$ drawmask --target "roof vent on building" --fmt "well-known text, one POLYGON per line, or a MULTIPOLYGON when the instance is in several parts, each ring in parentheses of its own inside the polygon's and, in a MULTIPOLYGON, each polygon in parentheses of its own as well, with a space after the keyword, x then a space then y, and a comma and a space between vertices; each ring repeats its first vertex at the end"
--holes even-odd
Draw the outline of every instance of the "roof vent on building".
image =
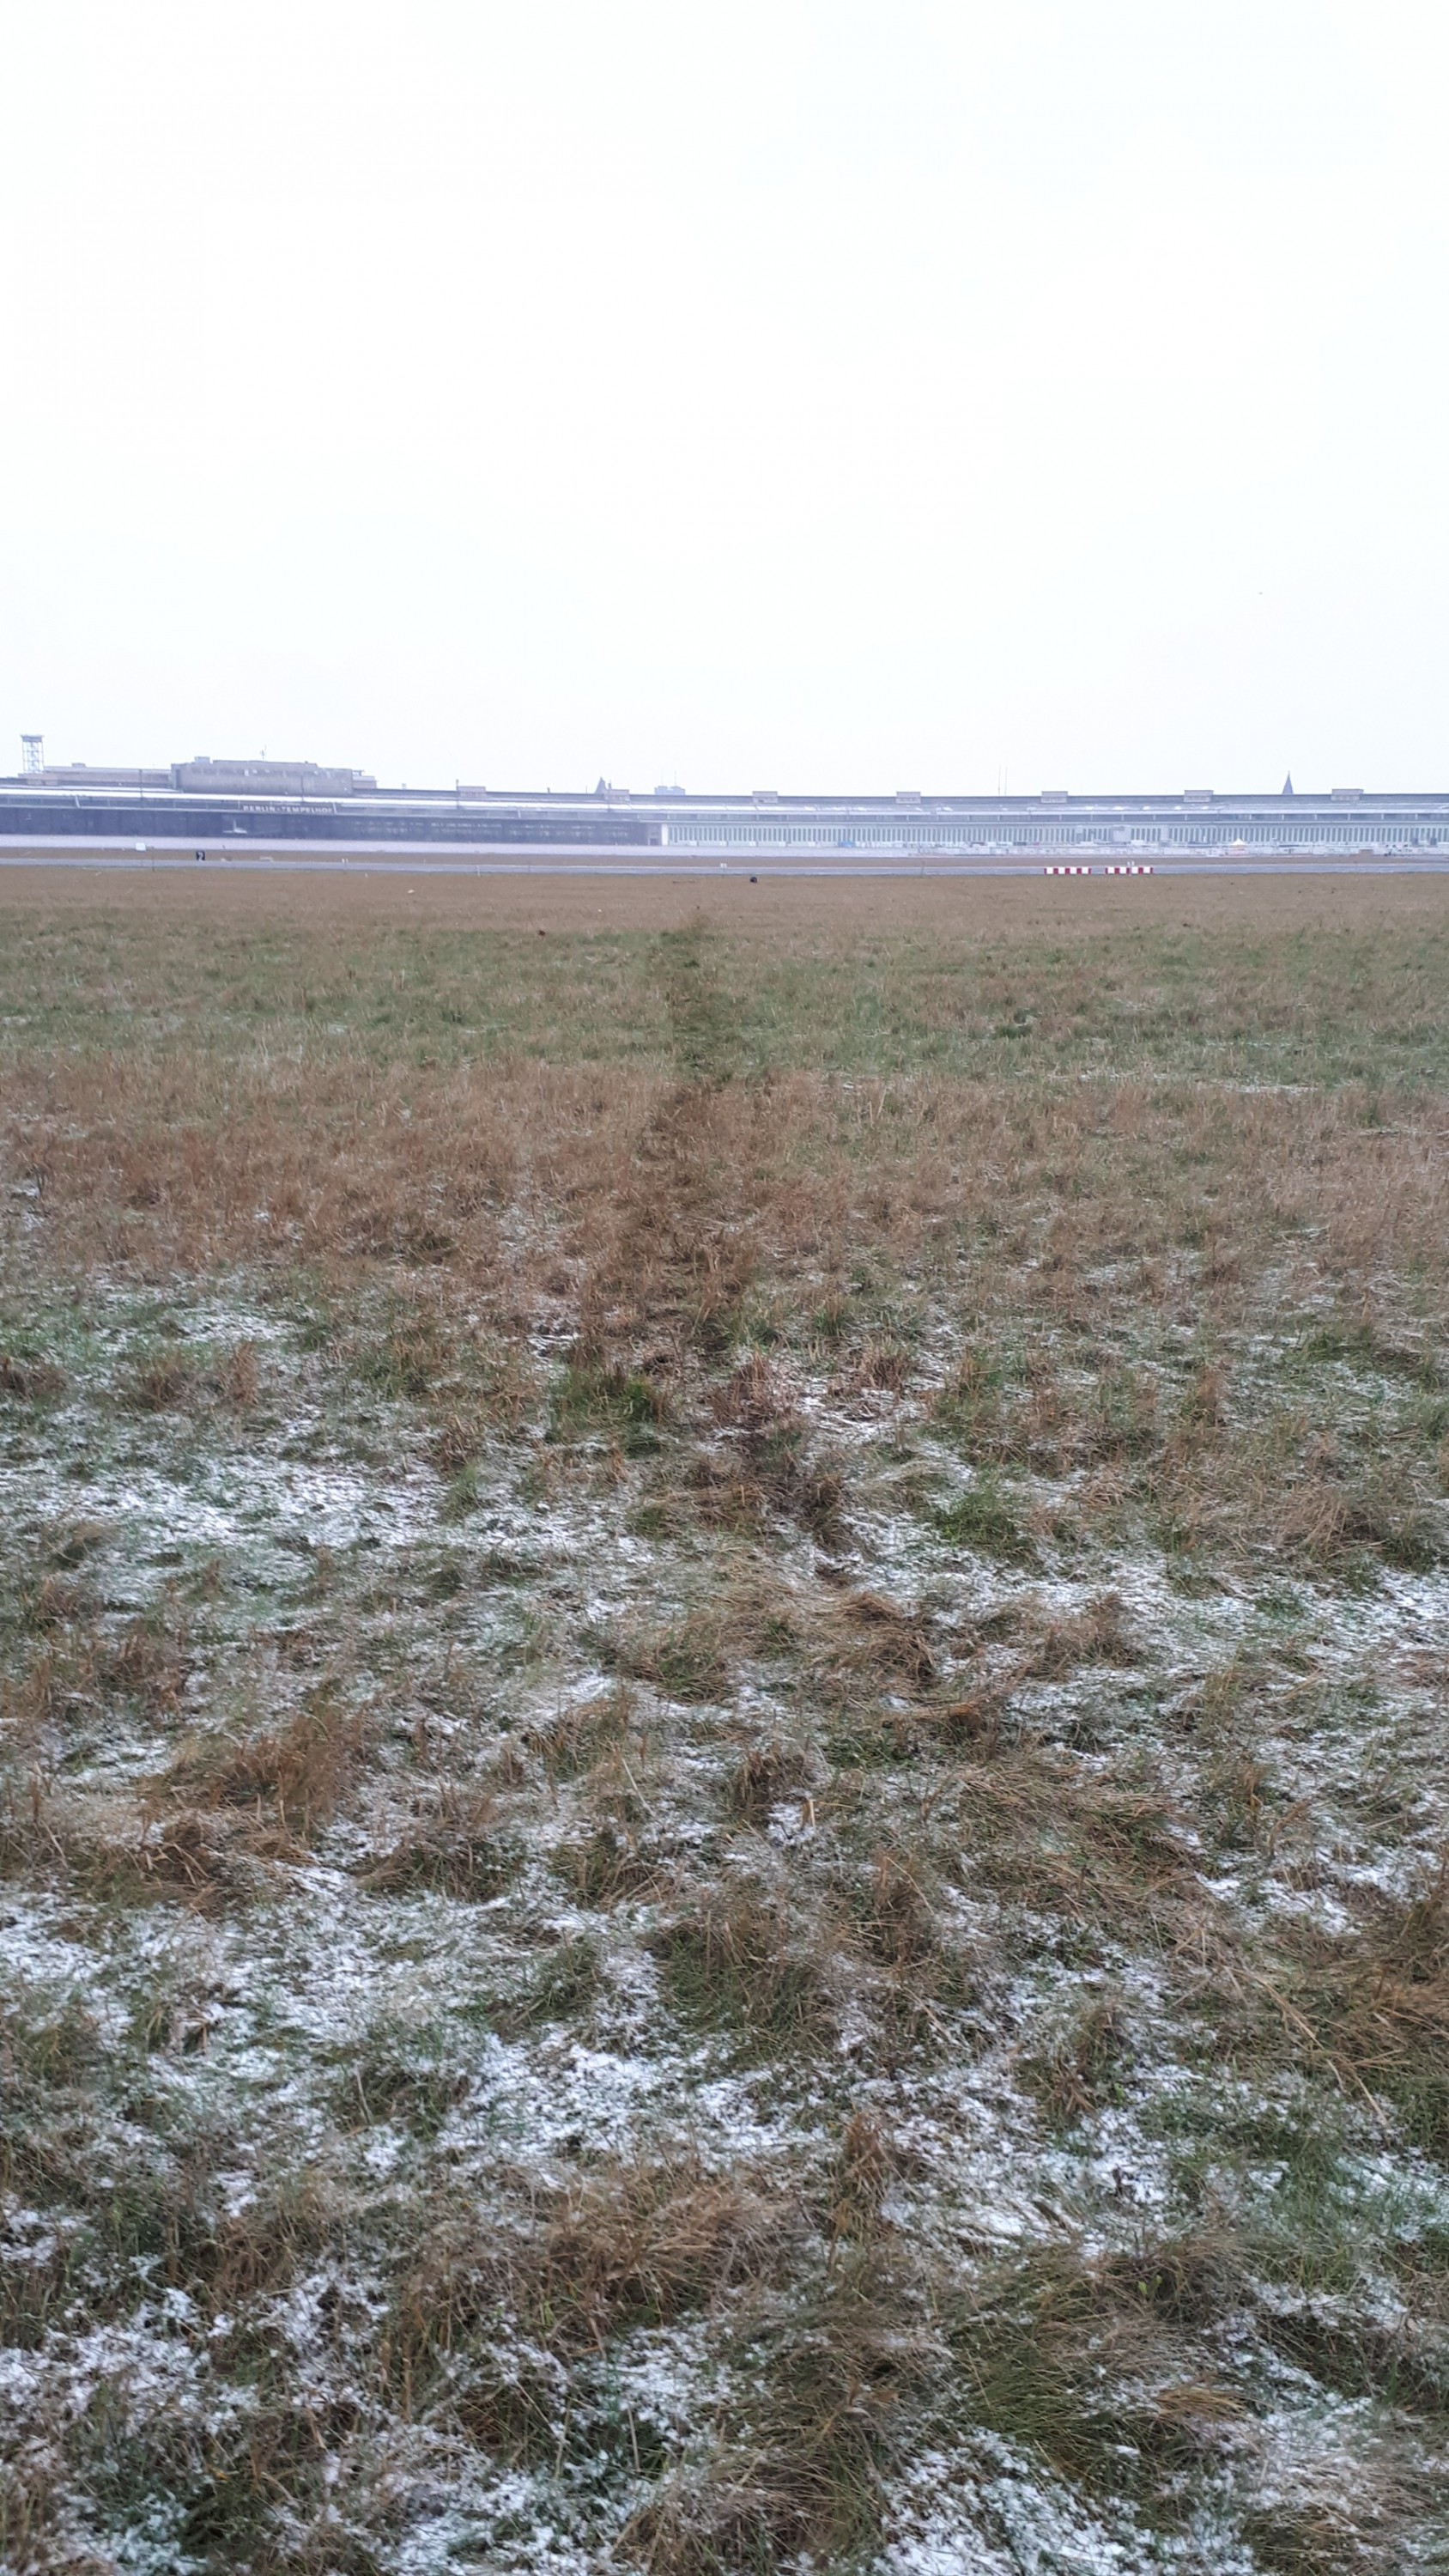
POLYGON ((1190 788, 1184 790, 1184 803, 1189 804, 1206 804, 1213 801, 1215 792, 1209 788, 1194 789, 1190 788))
POLYGON ((922 801, 921 791, 914 789, 898 789, 895 793, 895 801, 899 804, 919 806, 922 801))
POLYGON ((1331 792, 1332 801, 1341 802, 1360 801, 1364 792, 1360 787, 1334 787, 1331 792))
POLYGON ((1069 791, 1063 790, 1042 790, 1040 794, 1040 802, 1047 805, 1063 806, 1069 802, 1069 791))
POLYGON ((752 800, 756 805, 775 804, 779 802, 779 790, 758 788, 752 791, 752 800))

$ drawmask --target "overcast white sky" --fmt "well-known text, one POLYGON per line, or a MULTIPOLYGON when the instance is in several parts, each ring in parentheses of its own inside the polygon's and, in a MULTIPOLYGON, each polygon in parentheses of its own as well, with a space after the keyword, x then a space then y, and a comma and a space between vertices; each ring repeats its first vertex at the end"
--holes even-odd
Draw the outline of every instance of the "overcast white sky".
POLYGON ((0 170, 0 768, 18 766, 20 729, 43 729, 49 758, 160 762, 197 752, 317 757, 415 783, 843 788, 1250 787, 1449 785, 1446 84, 1449 14, 1437 0, 376 0, 35 0, 4 13, 5 145, 0 170))

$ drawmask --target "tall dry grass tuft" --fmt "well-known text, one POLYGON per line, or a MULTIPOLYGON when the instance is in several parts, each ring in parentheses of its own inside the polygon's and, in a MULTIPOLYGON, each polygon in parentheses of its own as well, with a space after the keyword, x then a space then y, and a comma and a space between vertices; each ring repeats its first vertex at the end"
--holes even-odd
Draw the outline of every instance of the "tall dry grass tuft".
POLYGON ((54 1401, 66 1391, 65 1373, 53 1363, 42 1358, 24 1356, 8 1351, 0 1351, 0 1396, 25 1405, 36 1405, 54 1401))
POLYGON ((514 2228, 482 2227, 468 2211, 440 2222, 399 2289, 389 2336, 392 2359, 413 2373, 486 2342, 507 2317, 550 2354, 566 2362, 603 2349, 618 2333, 638 2324, 667 2324, 737 2287, 780 2270, 803 2226, 799 2211, 779 2193, 760 2189, 748 2174, 711 2171, 689 2154, 676 2159, 615 2163, 550 2195, 539 2212, 535 2193, 522 2202, 514 2228))
POLYGON ((184 1793, 198 1803, 221 1808, 274 1808, 279 1823, 305 1834, 331 1815, 352 1777, 367 1740, 364 1721, 326 1688, 310 1694, 304 1705, 280 1726, 263 1728, 236 1741, 200 1743, 178 1757, 163 1782, 165 1791, 184 1793))
POLYGON ((816 1767, 808 1751, 801 1747, 774 1743, 746 1748, 727 1785, 730 1810, 739 1820, 755 1824, 765 1821, 776 1806, 791 1798, 808 1802, 808 1792, 816 1767))
POLYGON ((459 1900, 486 1901, 498 1895, 515 1878, 524 1858, 519 1838, 500 1827, 498 1798, 490 1789, 444 1782, 425 1798, 416 1800, 406 1821, 395 1831, 384 1853, 364 1869, 360 1883, 371 1892, 385 1895, 430 1888, 459 1900))

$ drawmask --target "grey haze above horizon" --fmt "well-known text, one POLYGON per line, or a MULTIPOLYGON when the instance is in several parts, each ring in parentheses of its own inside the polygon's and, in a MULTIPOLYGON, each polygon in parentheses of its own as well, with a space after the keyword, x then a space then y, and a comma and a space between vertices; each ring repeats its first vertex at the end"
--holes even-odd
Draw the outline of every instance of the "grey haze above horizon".
POLYGON ((1449 653, 1436 612, 1449 557, 1441 420, 1448 209, 1437 166, 1449 23, 1423 0, 1125 0, 738 6, 439 5, 56 0, 8 28, 9 128, 0 184, 7 387, 0 418, 0 772, 34 729, 52 762, 166 764, 195 751, 354 764, 400 784, 499 783, 950 792, 1223 788, 1431 787, 1449 777, 1449 653))

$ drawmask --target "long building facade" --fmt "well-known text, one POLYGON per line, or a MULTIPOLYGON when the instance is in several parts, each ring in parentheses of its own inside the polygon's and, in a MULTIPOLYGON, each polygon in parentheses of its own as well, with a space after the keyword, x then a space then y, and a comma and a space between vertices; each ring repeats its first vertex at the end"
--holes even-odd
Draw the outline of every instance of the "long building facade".
POLYGON ((694 795, 672 788, 642 794, 601 785, 590 793, 498 791, 476 786, 420 791, 379 789, 365 773, 286 763, 194 761, 164 771, 56 769, 0 781, 0 846, 190 849, 221 857, 254 851, 367 851, 637 857, 693 869, 737 861, 785 867, 889 868, 912 862, 941 866, 1103 858, 1176 861, 1449 857, 1449 792, 1232 794, 1199 790, 1170 795, 933 796, 908 790, 880 796, 796 796, 760 789, 747 794, 694 795))
POLYGON ((733 800, 727 810, 706 805, 662 822, 663 841, 680 851, 750 850, 787 856, 792 852, 947 858, 1078 855, 1339 854, 1391 855, 1398 850, 1449 850, 1449 795, 1403 796, 1340 792, 1323 797, 1248 797, 1196 794, 1174 797, 895 798, 876 800, 733 800))

